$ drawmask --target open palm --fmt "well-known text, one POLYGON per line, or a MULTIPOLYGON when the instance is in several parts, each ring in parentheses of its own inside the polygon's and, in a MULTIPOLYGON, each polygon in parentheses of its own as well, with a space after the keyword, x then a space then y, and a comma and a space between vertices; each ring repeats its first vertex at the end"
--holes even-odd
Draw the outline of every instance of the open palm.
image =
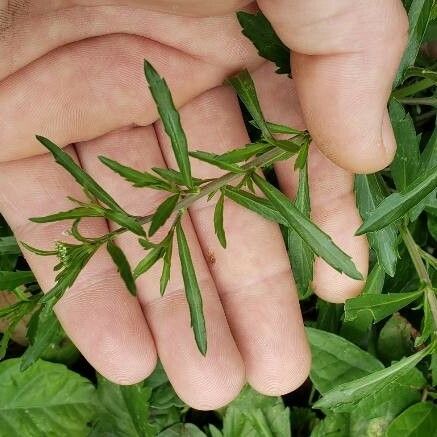
MULTIPOLYGON (((218 2, 130 1, 54 1, 7 2, 0 27, 0 86, 0 210, 19 239, 41 248, 64 237, 65 223, 34 226, 27 217, 49 214, 69 207, 66 196, 83 197, 79 186, 46 155, 33 136, 37 132, 64 146, 96 180, 132 214, 144 215, 153 211, 163 198, 155 190, 135 190, 98 162, 97 155, 104 155, 140 170, 175 165, 168 140, 164 134, 142 72, 143 58, 148 59, 168 82, 181 115, 191 149, 221 153, 249 142, 237 100, 230 89, 222 85, 225 78, 245 67, 252 71, 265 116, 271 121, 302 128, 306 123, 323 154, 313 145, 310 158, 312 218, 352 257, 361 273, 367 273, 367 241, 353 235, 360 222, 353 197, 353 171, 373 171, 389 164, 394 152, 394 141, 384 107, 404 42, 405 22, 400 3, 394 0, 365 8, 360 0, 352 11, 346 0, 337 1, 338 12, 331 4, 323 13, 322 0, 314 0, 305 10, 305 0, 258 2, 286 44, 296 50, 293 63, 296 84, 274 73, 273 66, 259 58, 250 42, 243 37, 233 11, 240 7, 253 8, 257 6, 237 1, 218 2), (366 23, 366 14, 380 15, 381 9, 390 14, 390 26, 350 30, 350 21, 366 23), (329 32, 330 20, 338 20, 335 39, 329 32), (366 78, 360 76, 366 66, 366 78)), ((212 224, 213 202, 199 201, 192 206, 184 223, 202 291, 208 336, 208 352, 205 358, 198 351, 191 332, 181 273, 174 270, 165 297, 159 297, 159 265, 138 280, 138 299, 129 295, 105 251, 96 255, 55 309, 70 338, 99 372, 117 383, 128 384, 142 380, 152 372, 158 355, 176 391, 188 404, 201 409, 214 409, 234 398, 246 381, 265 394, 282 394, 297 388, 309 374, 310 356, 289 263, 279 227, 232 203, 226 204, 224 219, 229 247, 225 250, 218 244, 212 224)), ((319 296, 338 303, 360 291, 362 283, 340 274, 318 259, 315 266, 314 289, 319 296)), ((27 253, 27 258, 44 291, 54 285, 53 263, 27 253)), ((280 163, 276 169, 280 186, 293 197, 297 182, 290 163, 280 163)), ((117 242, 134 265, 145 255, 130 236, 121 236, 117 242)), ((86 234, 103 235, 111 226, 102 219, 87 222, 86 234)), ((202 177, 217 177, 216 169, 193 161, 193 174, 202 177)))

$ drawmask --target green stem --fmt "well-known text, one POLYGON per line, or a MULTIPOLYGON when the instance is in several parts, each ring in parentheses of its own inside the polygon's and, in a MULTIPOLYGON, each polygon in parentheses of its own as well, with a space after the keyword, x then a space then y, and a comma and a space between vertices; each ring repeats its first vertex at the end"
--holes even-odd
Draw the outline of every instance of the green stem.
POLYGON ((407 97, 429 88, 433 86, 434 84, 433 80, 427 79, 423 79, 412 84, 399 89, 393 92, 392 96, 397 99, 399 99, 407 97))
POLYGON ((433 97, 425 97, 423 98, 404 98, 398 99, 399 102, 404 104, 411 105, 422 105, 433 106, 437 106, 437 99, 433 97))

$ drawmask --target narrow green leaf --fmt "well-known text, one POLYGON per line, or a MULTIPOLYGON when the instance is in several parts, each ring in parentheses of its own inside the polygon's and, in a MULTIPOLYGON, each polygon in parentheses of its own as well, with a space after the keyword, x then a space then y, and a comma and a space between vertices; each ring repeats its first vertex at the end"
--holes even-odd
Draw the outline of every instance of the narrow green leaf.
POLYGON ((176 225, 176 231, 180 261, 185 290, 186 295, 190 311, 191 321, 191 325, 193 329, 197 346, 202 355, 206 355, 207 349, 207 336, 204 316, 203 311, 203 304, 200 290, 187 241, 180 221, 176 225))
POLYGON ((430 69, 418 67, 412 67, 408 68, 405 75, 405 79, 412 77, 421 77, 429 80, 433 83, 437 85, 437 72, 430 69))
POLYGON ((291 154, 290 156, 291 156, 297 153, 301 150, 303 146, 300 144, 292 140, 287 140, 273 139, 268 142, 291 154))
POLYGON ((148 254, 141 260, 134 270, 133 275, 135 279, 141 275, 147 272, 159 259, 163 257, 164 253, 163 247, 159 246, 150 250, 148 254))
POLYGON ((267 126, 272 134, 276 134, 295 135, 301 135, 305 133, 305 131, 298 130, 291 127, 280 124, 273 123, 271 122, 266 122, 267 126))
POLYGON ((240 173, 245 172, 238 165, 226 162, 221 160, 219 155, 215 155, 215 154, 203 151, 195 151, 188 154, 197 159, 210 164, 226 171, 236 173, 240 173))
POLYGON ((260 56, 276 64, 278 74, 291 74, 290 57, 290 49, 280 40, 272 26, 265 16, 259 11, 254 14, 243 12, 237 12, 237 17, 239 22, 243 29, 242 32, 246 37, 250 39, 258 51, 260 56))
MULTIPOLYGON (((433 315, 429 303, 429 299, 425 296, 423 307, 423 317, 421 327, 421 335, 416 338, 414 345, 416 347, 423 345, 437 329, 434 325, 433 315)), ((434 293, 434 290, 425 290, 425 294, 434 293)))
POLYGON ((413 121, 409 113, 406 112, 403 106, 395 99, 391 99, 389 109, 391 121, 397 144, 397 148, 395 157, 390 167, 392 176, 398 191, 404 191, 408 186, 418 175, 420 160, 419 141, 416 132, 413 121))
POLYGON ((435 2, 434 0, 413 0, 409 9, 409 39, 407 48, 404 54, 394 82, 394 88, 401 83, 408 68, 414 64, 425 34, 433 9, 435 2))
POLYGON ((420 402, 410 407, 392 421, 387 430, 386 437, 408 437, 433 436, 436 434, 437 426, 437 406, 436 406, 429 402, 420 402))
POLYGON ((256 155, 262 153, 269 151, 272 147, 271 145, 264 143, 254 143, 244 146, 246 147, 231 150, 221 155, 218 155, 217 158, 222 162, 233 164, 241 162, 246 161, 256 155))
POLYGON ((328 391, 321 399, 314 404, 314 408, 329 409, 335 412, 348 412, 352 411, 357 403, 369 397, 375 395, 389 385, 395 382, 412 369, 425 357, 433 350, 431 345, 415 354, 396 363, 388 367, 347 383, 341 384, 328 391))
POLYGON ((357 230, 356 235, 361 235, 370 232, 375 232, 389 225, 402 217, 437 187, 437 165, 425 173, 416 178, 403 193, 394 193, 384 199, 370 216, 366 219, 361 227, 357 230))
POLYGON ((277 211, 267 199, 255 195, 249 192, 229 186, 222 188, 225 196, 244 207, 260 215, 268 220, 287 226, 287 222, 283 216, 277 211))
POLYGON ((80 207, 46 216, 36 217, 30 218, 29 220, 36 223, 47 223, 60 221, 67 220, 73 220, 81 218, 90 217, 104 217, 104 210, 96 205, 90 206, 88 207, 80 207))
POLYGON ((163 297, 169 282, 171 273, 171 264, 173 248, 173 236, 175 232, 171 231, 167 238, 167 243, 164 248, 165 251, 163 257, 163 267, 161 276, 160 281, 160 292, 163 297))
POLYGON ((346 274, 353 279, 362 280, 362 275, 356 268, 351 258, 335 245, 330 237, 315 225, 297 209, 285 195, 254 172, 253 177, 255 183, 283 216, 287 220, 288 226, 295 230, 302 239, 310 246, 314 253, 322 258, 335 269, 346 274))
POLYGON ((307 163, 309 148, 310 142, 308 141, 302 146, 301 146, 300 150, 295 162, 294 168, 295 170, 299 169, 303 169, 307 163))
POLYGON ((131 216, 124 212, 121 212, 105 209, 104 212, 105 217, 121 226, 126 228, 135 234, 142 237, 146 237, 146 233, 143 228, 140 222, 136 218, 131 216))
MULTIPOLYGON (((380 264, 388 275, 393 277, 395 273, 398 256, 398 231, 394 225, 390 225, 376 232, 368 233, 367 238, 372 249, 374 250, 380 264)), ((355 190, 358 209, 363 220, 366 220, 386 197, 384 191, 382 183, 377 175, 374 174, 370 175, 355 175, 355 190)))
POLYGON ((1 237, 0 240, 0 255, 20 255, 21 251, 15 238, 15 237, 11 236, 7 236, 5 237, 1 237))
POLYGON ((11 291, 20 286, 29 283, 36 282, 36 279, 31 271, 0 271, 0 291, 11 291))
POLYGON ((90 176, 65 152, 55 144, 46 138, 37 135, 37 140, 52 153, 57 163, 67 170, 83 188, 97 198, 101 202, 113 210, 118 212, 125 213, 123 209, 118 204, 103 188, 99 186, 95 180, 90 176))
MULTIPOLYGON (((151 169, 163 179, 170 184, 180 185, 182 186, 186 184, 181 173, 173 169, 152 167, 154 168, 151 169)), ((201 185, 205 180, 197 178, 192 178, 194 185, 201 185)))
POLYGON ((377 322, 387 317, 413 302, 423 295, 423 290, 404 293, 378 294, 369 294, 363 295, 347 300, 345 304, 345 321, 354 320, 360 311, 366 311, 370 312, 375 322, 377 322))
POLYGON ((266 139, 272 137, 265 120, 259 103, 254 83, 248 71, 245 70, 227 80, 227 82, 232 86, 247 109, 253 118, 254 121, 266 139))
POLYGON ((188 148, 186 136, 181 124, 180 116, 175 107, 172 96, 165 80, 159 76, 157 72, 150 63, 145 60, 144 65, 145 76, 148 82, 151 93, 155 102, 165 130, 170 139, 174 155, 185 184, 189 188, 193 188, 193 182, 191 174, 191 169, 188 152, 188 148))
POLYGON ((134 187, 148 187, 160 190, 164 190, 168 191, 171 190, 171 186, 167 183, 161 179, 147 172, 141 172, 130 167, 121 164, 113 160, 103 156, 99 156, 99 160, 108 167, 112 170, 117 173, 129 182, 133 184, 134 187))
POLYGON ((224 194, 222 193, 215 207, 214 216, 214 225, 215 233, 219 241, 223 248, 226 248, 226 237, 223 223, 224 209, 224 194))
MULTIPOLYGON (((293 274, 299 294, 299 299, 304 299, 311 295, 312 289, 314 254, 311 248, 299 235, 293 228, 288 228, 288 252, 293 270, 293 274)), ((304 165, 303 169, 300 170, 298 190, 295 202, 296 207, 305 217, 310 218, 310 200, 309 193, 308 172, 307 165, 304 165)))
POLYGON ((136 295, 136 286, 134 277, 133 277, 130 265, 123 251, 110 239, 107 244, 107 249, 113 261, 117 267, 121 277, 123 280, 128 290, 132 295, 136 295))
POLYGON ((157 209, 153 215, 151 224, 149 230, 149 237, 153 236, 157 231, 159 229, 166 223, 168 219, 174 211, 179 199, 179 194, 175 194, 167 198, 159 205, 157 209))

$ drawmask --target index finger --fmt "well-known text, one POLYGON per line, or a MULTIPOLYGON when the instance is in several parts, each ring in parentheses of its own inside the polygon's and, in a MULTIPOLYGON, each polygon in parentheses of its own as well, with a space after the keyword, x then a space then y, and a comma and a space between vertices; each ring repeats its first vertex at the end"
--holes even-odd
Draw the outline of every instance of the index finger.
POLYGON ((406 43, 408 27, 405 11, 400 0, 368 1, 333 0, 328 2, 324 0, 260 0, 259 4, 283 41, 293 50, 292 63, 293 75, 306 124, 320 150, 336 164, 345 169, 358 173, 374 172, 388 165, 394 156, 396 146, 386 107, 392 84, 406 43))

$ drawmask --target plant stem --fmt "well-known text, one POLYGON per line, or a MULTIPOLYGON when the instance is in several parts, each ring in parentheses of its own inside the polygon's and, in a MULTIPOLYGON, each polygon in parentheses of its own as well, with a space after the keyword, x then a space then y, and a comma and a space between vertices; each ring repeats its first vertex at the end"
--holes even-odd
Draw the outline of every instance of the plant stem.
POLYGON ((424 287, 425 296, 429 303, 434 323, 435 328, 437 331, 437 299, 427 270, 423 262, 420 249, 417 245, 406 225, 402 225, 400 229, 401 236, 406 246, 420 280, 424 287))
POLYGON ((404 98, 398 99, 399 102, 404 104, 411 105, 420 105, 437 106, 437 99, 432 97, 426 97, 422 98, 404 98))
MULTIPOLYGON (((185 197, 176 204, 175 211, 187 208, 200 199, 216 191, 240 177, 243 177, 246 173, 254 170, 260 167, 263 167, 281 159, 283 156, 287 156, 289 153, 278 147, 275 147, 242 166, 241 167, 244 173, 237 173, 229 172, 203 186, 198 193, 191 194, 185 197)), ((128 229, 121 227, 106 235, 108 239, 123 233, 128 229)), ((147 224, 152 220, 153 214, 150 215, 139 217, 138 220, 141 224, 147 224)))
POLYGON ((399 99, 407 97, 429 88, 433 86, 434 84, 433 80, 428 79, 424 79, 416 82, 412 84, 399 89, 394 92, 393 92, 392 96, 397 99, 399 99))

